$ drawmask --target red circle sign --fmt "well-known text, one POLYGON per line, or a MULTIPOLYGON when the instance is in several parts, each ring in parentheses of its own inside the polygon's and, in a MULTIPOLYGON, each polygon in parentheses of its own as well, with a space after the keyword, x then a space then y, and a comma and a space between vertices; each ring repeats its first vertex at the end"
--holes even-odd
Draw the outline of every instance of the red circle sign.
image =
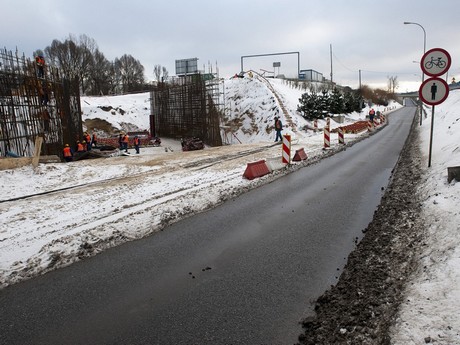
POLYGON ((447 83, 443 79, 437 78, 429 78, 423 82, 419 89, 419 96, 423 102, 429 105, 437 105, 445 101, 448 96, 449 92, 449 87, 447 83))
POLYGON ((451 58, 449 53, 445 50, 441 48, 433 48, 426 52, 421 59, 420 64, 422 71, 426 74, 433 77, 439 76, 447 72, 451 65, 451 58))

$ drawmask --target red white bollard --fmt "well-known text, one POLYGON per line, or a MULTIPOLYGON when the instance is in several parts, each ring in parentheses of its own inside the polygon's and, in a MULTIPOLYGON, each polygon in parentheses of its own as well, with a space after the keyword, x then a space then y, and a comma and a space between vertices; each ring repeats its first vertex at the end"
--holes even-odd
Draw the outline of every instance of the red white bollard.
POLYGON ((287 135, 283 135, 282 144, 282 163, 290 164, 291 156, 291 136, 286 134, 287 135))
POLYGON ((368 132, 372 132, 373 128, 373 122, 369 120, 368 123, 368 132))
POLYGON ((342 127, 338 127, 338 138, 339 144, 345 144, 344 135, 344 131, 342 127))
POLYGON ((330 146, 330 118, 327 118, 326 127, 325 125, 324 132, 324 148, 329 148, 330 146))
POLYGON ((318 129, 318 122, 316 118, 314 121, 314 127, 315 133, 318 129))
POLYGON ((379 125, 379 121, 377 117, 374 117, 373 122, 374 127, 377 127, 379 125))

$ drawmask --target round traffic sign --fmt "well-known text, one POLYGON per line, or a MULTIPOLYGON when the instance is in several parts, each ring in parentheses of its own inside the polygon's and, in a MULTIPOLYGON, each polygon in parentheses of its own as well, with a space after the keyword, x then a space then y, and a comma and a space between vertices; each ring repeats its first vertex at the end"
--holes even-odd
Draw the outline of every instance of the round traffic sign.
POLYGON ((426 74, 433 77, 439 76, 447 72, 450 67, 451 63, 451 58, 449 53, 445 50, 441 48, 433 48, 426 52, 423 56, 420 63, 422 71, 426 74))
POLYGON ((437 78, 429 78, 422 83, 419 89, 419 96, 423 102, 429 105, 437 105, 443 102, 448 96, 449 92, 449 88, 447 83, 443 79, 437 78))

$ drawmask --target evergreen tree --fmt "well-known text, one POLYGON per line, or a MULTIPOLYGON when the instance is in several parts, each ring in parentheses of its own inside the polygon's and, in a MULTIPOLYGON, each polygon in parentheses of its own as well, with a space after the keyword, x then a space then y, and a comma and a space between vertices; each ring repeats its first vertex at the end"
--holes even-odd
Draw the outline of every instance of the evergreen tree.
POLYGON ((338 88, 334 88, 331 95, 330 96, 329 105, 329 109, 330 113, 335 114, 341 114, 345 113, 345 104, 344 97, 338 88))

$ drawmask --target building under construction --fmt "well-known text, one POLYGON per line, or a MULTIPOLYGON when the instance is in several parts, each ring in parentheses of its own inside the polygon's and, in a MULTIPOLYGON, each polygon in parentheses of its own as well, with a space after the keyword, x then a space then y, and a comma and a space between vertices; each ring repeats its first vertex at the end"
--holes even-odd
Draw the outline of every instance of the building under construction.
POLYGON ((78 79, 71 82, 60 77, 58 69, 26 58, 5 49, 0 51, 0 155, 12 157, 31 157, 34 153, 37 136, 43 138, 43 144, 39 152, 43 155, 56 155, 61 156, 62 148, 65 143, 74 144, 77 139, 82 137, 82 126, 78 79))
POLYGON ((215 74, 210 73, 206 74, 195 73, 197 74, 180 76, 157 84, 151 93, 151 116, 150 123, 152 136, 162 136, 176 138, 185 138, 198 137, 206 144, 212 146, 222 146, 222 139, 220 133, 220 111, 219 113, 220 102, 219 81, 215 74))

